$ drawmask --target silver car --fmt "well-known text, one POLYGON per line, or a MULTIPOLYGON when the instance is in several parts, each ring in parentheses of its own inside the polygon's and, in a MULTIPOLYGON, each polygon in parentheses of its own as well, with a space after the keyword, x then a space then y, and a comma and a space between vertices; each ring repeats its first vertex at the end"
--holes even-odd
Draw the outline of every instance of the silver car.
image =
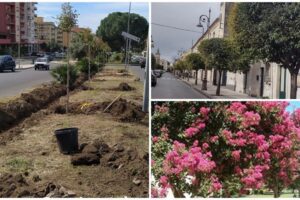
POLYGON ((34 65, 35 70, 46 69, 44 70, 49 70, 50 68, 50 66, 48 58, 44 57, 40 58, 37 58, 34 65))

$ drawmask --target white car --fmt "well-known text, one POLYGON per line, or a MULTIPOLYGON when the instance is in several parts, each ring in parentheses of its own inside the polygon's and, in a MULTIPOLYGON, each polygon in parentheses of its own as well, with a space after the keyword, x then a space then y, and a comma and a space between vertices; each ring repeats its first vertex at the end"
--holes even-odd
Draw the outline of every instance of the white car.
POLYGON ((34 64, 34 65, 35 70, 46 69, 44 70, 49 70, 50 68, 49 60, 47 58, 43 57, 41 58, 37 58, 34 64))

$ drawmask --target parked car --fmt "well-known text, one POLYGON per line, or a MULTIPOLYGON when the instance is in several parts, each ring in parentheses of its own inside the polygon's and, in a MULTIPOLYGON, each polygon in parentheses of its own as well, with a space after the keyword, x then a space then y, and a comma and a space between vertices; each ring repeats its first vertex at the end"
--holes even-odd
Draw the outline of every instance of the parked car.
POLYGON ((141 68, 145 68, 146 62, 146 58, 142 58, 144 59, 141 59, 139 63, 140 63, 141 68))
POLYGON ((45 57, 41 57, 43 58, 37 58, 34 65, 35 70, 46 69, 44 70, 49 70, 50 68, 49 60, 45 57))
POLYGON ((48 52, 46 52, 44 57, 47 57, 49 61, 55 60, 54 59, 54 57, 52 53, 48 52))
POLYGON ((155 74, 153 70, 151 70, 151 86, 154 87, 155 87, 157 83, 157 79, 155 74))
POLYGON ((45 54, 43 52, 39 52, 35 55, 38 57, 44 57, 45 54))
POLYGON ((16 64, 12 56, 8 55, 1 55, 0 58, 0 72, 2 72, 4 70, 11 70, 13 72, 15 71, 16 65, 16 64))
POLYGON ((63 52, 55 52, 55 57, 58 58, 64 58, 65 57, 65 53, 63 52))
POLYGON ((156 77, 159 78, 162 76, 163 72, 163 70, 153 70, 156 77))

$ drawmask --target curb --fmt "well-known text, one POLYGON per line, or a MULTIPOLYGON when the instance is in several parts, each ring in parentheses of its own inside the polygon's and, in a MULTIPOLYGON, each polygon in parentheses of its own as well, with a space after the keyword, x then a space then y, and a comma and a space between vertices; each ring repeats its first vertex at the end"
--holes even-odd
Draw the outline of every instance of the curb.
POLYGON ((195 87, 191 84, 185 81, 186 80, 178 79, 180 80, 184 83, 192 88, 204 96, 209 99, 212 99, 212 97, 204 92, 202 90, 195 87))
POLYGON ((14 68, 17 70, 25 70, 30 69, 35 67, 33 65, 32 67, 22 68, 14 68))

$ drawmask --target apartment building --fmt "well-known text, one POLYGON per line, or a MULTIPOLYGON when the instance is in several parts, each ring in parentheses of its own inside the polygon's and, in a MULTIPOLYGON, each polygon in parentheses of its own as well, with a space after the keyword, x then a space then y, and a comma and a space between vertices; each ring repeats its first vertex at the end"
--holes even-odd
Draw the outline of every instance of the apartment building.
POLYGON ((35 20, 35 38, 36 40, 39 44, 44 43, 48 44, 57 42, 57 29, 54 23, 52 22, 46 22, 43 17, 36 17, 35 20))
POLYGON ((33 52, 36 45, 35 38, 34 24, 35 12, 36 9, 35 4, 37 3, 29 2, 14 2, 12 3, 0 3, 0 45, 10 48, 18 44, 23 47, 27 47, 29 52, 33 52))

